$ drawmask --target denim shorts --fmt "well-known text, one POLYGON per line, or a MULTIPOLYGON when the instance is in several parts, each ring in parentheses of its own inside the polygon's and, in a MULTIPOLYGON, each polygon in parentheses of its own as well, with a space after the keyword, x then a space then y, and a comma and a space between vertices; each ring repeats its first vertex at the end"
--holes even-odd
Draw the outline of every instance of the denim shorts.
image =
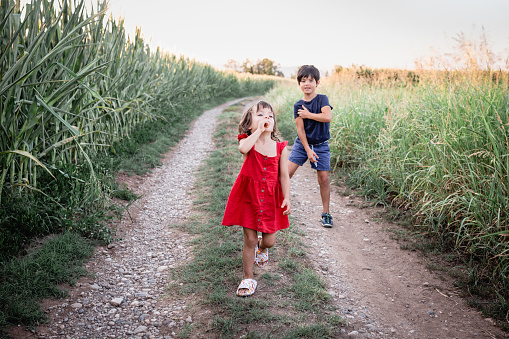
MULTIPOLYGON (((317 154, 318 158, 318 162, 310 162, 311 168, 322 171, 330 171, 330 152, 328 140, 324 142, 319 144, 309 144, 312 150, 317 154)), ((297 137, 293 146, 288 160, 300 166, 302 166, 308 159, 307 154, 299 138, 297 137)))

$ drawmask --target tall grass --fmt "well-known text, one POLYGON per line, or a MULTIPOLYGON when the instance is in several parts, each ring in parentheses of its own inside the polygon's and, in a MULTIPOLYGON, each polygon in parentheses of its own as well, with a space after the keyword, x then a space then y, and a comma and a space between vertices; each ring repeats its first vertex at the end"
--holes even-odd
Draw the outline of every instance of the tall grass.
POLYGON ((19 11, 12 0, 0 0, 0 272, 0 330, 9 324, 35 325, 46 318, 37 303, 44 297, 63 295, 54 285, 64 282, 72 283, 77 276, 84 273, 81 263, 90 255, 90 243, 80 236, 110 242, 114 236, 110 220, 120 217, 120 209, 110 198, 110 194, 120 196, 113 176, 122 168, 142 172, 158 163, 160 154, 164 153, 182 137, 193 119, 205 110, 230 98, 265 93, 275 82, 267 77, 240 77, 230 73, 217 71, 208 65, 166 53, 160 49, 152 50, 145 44, 140 29, 131 37, 127 37, 122 21, 105 18, 105 1, 87 8, 82 0, 35 0, 19 11), (30 247, 31 240, 56 232, 55 241, 46 241, 34 251, 30 247), (30 286, 21 286, 19 277, 23 277, 30 286), (66 251, 53 250, 55 242, 66 251), (80 254, 77 261, 68 253, 80 254), (52 256, 47 260, 46 251, 52 256), (124 164, 135 164, 130 168, 124 164))
MULTIPOLYGON (((233 75, 216 71, 211 66, 166 53, 159 49, 151 51, 142 38, 140 29, 133 38, 126 37, 123 22, 105 18, 105 2, 99 2, 95 9, 86 10, 84 1, 77 0, 63 1, 57 6, 54 0, 36 0, 26 6, 22 13, 15 10, 14 0, 0 2, 0 38, 2 53, 0 59, 0 121, 2 132, 0 143, 0 195, 4 186, 37 189, 37 174, 40 169, 51 172, 51 168, 70 163, 90 162, 90 157, 115 141, 128 136, 139 123, 161 117, 161 112, 183 101, 200 100, 220 96, 237 96, 244 90, 260 89, 260 83, 251 79, 242 81, 233 75)), ((270 86, 270 81, 264 81, 262 87, 270 86)))
POLYGON ((127 37, 122 20, 116 21, 105 17, 106 3, 101 1, 87 9, 84 0, 34 0, 21 10, 17 9, 13 0, 1 0, 0 8, 0 250, 12 243, 21 243, 23 238, 71 227, 81 217, 83 229, 93 228, 88 234, 101 238, 109 233, 91 216, 96 211, 107 210, 111 204, 105 196, 104 173, 97 173, 97 157, 114 157, 116 149, 111 147, 133 136, 138 137, 137 131, 151 124, 176 126, 194 116, 189 107, 199 107, 207 102, 216 102, 217 98, 224 98, 263 93, 273 85, 274 80, 258 77, 242 78, 230 73, 217 71, 208 65, 167 53, 160 49, 152 50, 145 43, 139 28, 133 37, 127 37), (23 233, 19 240, 13 241, 16 233, 23 233))
MULTIPOLYGON (((508 78, 506 73, 499 72, 494 76, 488 72, 455 72, 421 72, 419 84, 409 82, 403 86, 395 82, 371 84, 359 77, 325 79, 318 88, 320 93, 327 94, 334 109, 331 127, 331 143, 332 162, 335 167, 347 168, 350 184, 362 188, 365 195, 385 204, 391 204, 412 211, 416 226, 423 232, 434 236, 444 248, 452 248, 465 254, 470 262, 470 279, 477 292, 483 292, 499 300, 502 310, 508 311, 509 285, 509 227, 508 222, 509 127, 508 78)), ((269 93, 269 102, 274 103, 280 115, 279 120, 293 124, 293 104, 301 95, 295 82, 293 89, 276 88, 269 93)), ((296 137, 294 132, 284 138, 296 137)))

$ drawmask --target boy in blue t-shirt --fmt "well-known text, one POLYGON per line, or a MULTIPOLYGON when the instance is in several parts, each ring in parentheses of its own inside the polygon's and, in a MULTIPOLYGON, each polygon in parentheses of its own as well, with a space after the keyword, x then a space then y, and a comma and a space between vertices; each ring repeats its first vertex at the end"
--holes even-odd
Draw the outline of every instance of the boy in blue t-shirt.
POLYGON ((312 65, 304 65, 299 68, 297 75, 297 80, 301 89, 304 94, 303 99, 299 100, 294 106, 294 116, 297 128, 298 135, 290 153, 288 166, 290 179, 292 177, 299 166, 301 166, 309 159, 311 167, 317 170, 317 174, 323 208, 321 218, 322 226, 329 228, 333 226, 332 217, 329 212, 330 196, 329 171, 330 171, 330 151, 328 141, 330 137, 329 126, 332 116, 332 108, 329 103, 327 96, 316 93, 316 88, 319 84, 320 76, 319 70, 312 65))

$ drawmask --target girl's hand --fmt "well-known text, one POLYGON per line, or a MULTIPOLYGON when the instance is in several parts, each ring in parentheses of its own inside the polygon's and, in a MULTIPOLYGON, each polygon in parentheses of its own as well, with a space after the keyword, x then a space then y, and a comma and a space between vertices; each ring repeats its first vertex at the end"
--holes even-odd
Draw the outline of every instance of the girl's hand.
POLYGON ((263 133, 265 130, 265 126, 264 128, 265 122, 264 120, 260 120, 258 123, 257 130, 259 130, 263 133))
POLYGON ((268 130, 270 130, 270 126, 272 125, 272 122, 270 117, 266 117, 262 119, 258 122, 257 130, 258 128, 262 133, 268 130))
POLYGON ((283 203, 282 202, 281 208, 284 208, 286 205, 286 209, 283 213, 283 215, 289 215, 291 212, 291 205, 289 199, 284 198, 283 203))
POLYGON ((257 129, 261 131, 259 132, 265 132, 266 128, 267 119, 263 119, 258 122, 258 124, 257 129))

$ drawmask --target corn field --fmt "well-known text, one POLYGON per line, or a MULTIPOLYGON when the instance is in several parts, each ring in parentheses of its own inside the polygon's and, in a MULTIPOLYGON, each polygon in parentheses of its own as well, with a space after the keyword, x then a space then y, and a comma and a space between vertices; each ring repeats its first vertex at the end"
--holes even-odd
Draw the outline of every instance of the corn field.
POLYGON ((160 118, 161 111, 185 101, 201 100, 218 96, 237 96, 244 90, 269 89, 273 82, 265 80, 240 79, 233 75, 217 71, 210 66, 166 53, 158 48, 153 52, 144 42, 139 29, 133 38, 127 37, 122 22, 105 18, 106 2, 99 2, 95 8, 86 9, 84 1, 66 0, 56 3, 52 0, 35 0, 20 11, 12 0, 0 0, 0 123, 1 127, 0 150, 0 197, 4 188, 37 190, 37 173, 42 170, 51 173, 63 164, 84 162, 91 164, 91 156, 105 149, 115 141, 129 136, 136 126, 146 121, 160 118))

